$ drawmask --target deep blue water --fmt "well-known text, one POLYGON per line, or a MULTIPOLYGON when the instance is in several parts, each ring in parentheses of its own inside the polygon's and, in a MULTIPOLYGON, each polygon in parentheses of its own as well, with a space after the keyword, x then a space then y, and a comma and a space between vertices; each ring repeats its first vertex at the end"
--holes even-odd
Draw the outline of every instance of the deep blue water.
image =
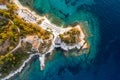
MULTIPOLYGON (((16 80, 120 80, 120 37, 120 33, 119 35, 120 29, 120 0, 94 0, 94 2, 91 1, 93 0, 77 0, 79 1, 78 3, 82 5, 76 7, 79 9, 77 10, 84 11, 79 13, 80 14, 83 16, 73 20, 87 21, 86 20, 91 24, 92 22, 98 24, 99 22, 99 25, 95 25, 94 23, 94 27, 90 27, 91 31, 92 30, 95 37, 99 35, 96 34, 99 34, 100 38, 98 37, 96 38, 100 39, 99 44, 92 49, 93 51, 97 49, 96 53, 92 54, 93 52, 91 54, 93 57, 95 54, 95 57, 90 59, 83 55, 80 57, 69 57, 65 58, 62 53, 64 52, 62 50, 58 50, 54 56, 52 61, 47 61, 45 70, 43 71, 40 70, 38 58, 37 60, 37 57, 35 61, 34 61, 25 68, 22 73, 16 76, 16 80), (97 26, 99 30, 98 32, 100 33, 95 32, 96 28, 97 26), (94 21, 97 20, 94 18, 97 18, 98 21, 94 21), (88 18, 89 16, 90 20, 88 18), (88 15, 87 17, 85 16, 88 15), (91 15, 92 13, 92 17, 91 15)), ((57 15, 66 22, 69 23, 71 22, 71 18, 66 18, 70 20, 69 21, 65 20, 63 14, 61 17, 60 14, 56 12, 55 15, 57 15)), ((72 12, 77 15, 74 10, 70 12, 72 12)), ((92 46, 96 45, 93 41, 92 46)), ((65 0, 68 1, 76 1, 74 0, 65 0)), ((47 12, 49 12, 49 10, 44 10, 47 12)), ((66 11, 67 14, 70 10, 68 10, 68 12, 66 11)), ((72 14, 69 16, 72 17, 72 14)), ((52 1, 55 2, 55 0, 52 1)), ((41 0, 37 0, 39 1, 41 0)), ((62 1, 64 0, 60 0, 62 1)))

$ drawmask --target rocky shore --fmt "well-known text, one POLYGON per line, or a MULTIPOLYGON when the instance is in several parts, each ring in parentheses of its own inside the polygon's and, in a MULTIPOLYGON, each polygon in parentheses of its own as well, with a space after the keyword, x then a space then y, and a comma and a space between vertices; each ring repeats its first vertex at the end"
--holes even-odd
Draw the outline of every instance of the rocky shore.
POLYGON ((11 73, 7 76, 6 77, 1 79, 2 80, 6 80, 12 77, 16 74, 21 72, 25 66, 27 62, 28 63, 30 61, 33 56, 38 55, 39 54, 31 54, 28 59, 26 59, 20 67, 20 68, 16 70, 16 71, 11 73))
POLYGON ((40 27, 48 31, 51 31, 53 35, 54 36, 51 36, 50 40, 52 40, 52 43, 49 49, 49 50, 44 53, 40 53, 38 49, 43 40, 42 40, 35 35, 33 36, 36 36, 36 42, 34 41, 33 40, 34 37, 30 36, 28 37, 30 38, 27 37, 26 36, 23 40, 24 42, 28 42, 32 44, 32 49, 30 50, 34 50, 33 49, 37 52, 35 54, 31 54, 28 59, 23 62, 22 66, 14 72, 9 74, 9 75, 2 79, 0 80, 4 80, 8 79, 18 73, 22 71, 26 64, 33 56, 38 55, 39 55, 40 66, 41 70, 44 70, 45 64, 45 55, 48 55, 46 54, 51 53, 50 55, 52 55, 51 51, 52 52, 55 48, 59 48, 58 47, 66 51, 70 51, 69 50, 77 48, 78 49, 87 49, 89 48, 88 44, 89 45, 86 40, 86 36, 83 31, 81 27, 82 27, 82 26, 78 24, 79 25, 73 26, 78 29, 80 33, 81 34, 76 37, 79 37, 80 41, 79 39, 76 43, 72 44, 68 44, 61 40, 62 39, 58 36, 61 34, 65 34, 64 33, 69 31, 74 27, 72 26, 66 28, 62 28, 59 26, 57 26, 51 23, 47 18, 48 17, 43 16, 43 17, 38 15, 34 12, 29 10, 28 8, 21 5, 18 0, 12 0, 14 4, 15 3, 18 7, 18 10, 16 12, 18 15, 19 16, 28 23, 33 23, 39 25, 39 27, 40 27), (38 24, 38 21, 42 19, 43 20, 42 22, 38 24), (34 44, 35 44, 37 43, 37 44, 35 47, 34 44), (32 37, 31 39, 30 37, 32 37))

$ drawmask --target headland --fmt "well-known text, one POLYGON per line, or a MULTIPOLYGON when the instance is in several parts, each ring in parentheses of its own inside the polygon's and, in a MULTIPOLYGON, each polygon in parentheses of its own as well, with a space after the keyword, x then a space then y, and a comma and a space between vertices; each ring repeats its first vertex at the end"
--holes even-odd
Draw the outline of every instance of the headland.
POLYGON ((46 55, 50 53, 50 57, 53 53, 53 50, 58 47, 66 51, 73 50, 71 49, 76 49, 80 50, 80 53, 78 55, 77 53, 73 56, 81 55, 83 50, 84 51, 87 50, 86 55, 87 53, 88 55, 90 46, 87 40, 87 36, 86 36, 84 28, 79 23, 74 26, 68 26, 67 28, 63 28, 52 23, 49 20, 46 16, 40 16, 33 11, 29 10, 28 8, 21 5, 18 0, 7 0, 5 1, 1 0, 0 5, 0 10, 1 8, 0 15, 0 21, 5 20, 5 22, 1 23, 0 24, 2 27, 2 29, 0 33, 0 54, 0 75, 2 80, 4 80, 8 79, 18 73, 22 71, 22 70, 32 57, 36 55, 39 55, 40 67, 41 70, 44 70, 45 66, 46 55), (5 68, 7 63, 9 63, 6 70, 5 68), (8 67, 12 67, 10 69, 10 71, 8 67), (23 56, 24 56, 24 58, 20 58, 23 56), (20 61, 20 62, 18 61, 19 59, 20 61), (17 67, 15 66, 18 65, 17 67), (6 33, 7 31, 7 35, 6 33))

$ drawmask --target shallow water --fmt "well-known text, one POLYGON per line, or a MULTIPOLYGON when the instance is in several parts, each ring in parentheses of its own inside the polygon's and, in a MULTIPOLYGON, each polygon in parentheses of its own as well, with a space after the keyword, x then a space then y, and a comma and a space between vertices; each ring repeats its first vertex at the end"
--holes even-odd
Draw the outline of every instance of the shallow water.
POLYGON ((45 70, 43 71, 40 70, 38 58, 26 67, 20 74, 15 77, 16 79, 14 80, 120 80, 120 68, 119 70, 120 64, 120 52, 119 48, 120 42, 120 36, 119 32, 120 28, 119 29, 120 23, 120 18, 119 20, 120 14, 120 1, 118 0, 114 1, 114 0, 68 0, 35 0, 33 5, 36 10, 40 12, 45 14, 48 13, 53 15, 61 20, 63 24, 69 24, 76 21, 78 22, 82 22, 84 26, 82 27, 85 27, 85 23, 88 24, 87 29, 91 29, 90 30, 93 36, 88 39, 91 45, 90 55, 86 57, 85 55, 80 56, 76 57, 64 57, 63 53, 65 53, 61 50, 57 50, 53 58, 53 60, 47 61, 45 70), (66 18, 65 15, 70 13, 69 14, 66 18), (61 13, 61 11, 66 14, 61 13), (77 3, 74 1, 78 1, 77 3), (65 4, 67 1, 67 5, 65 4), (72 6, 73 4, 74 2, 74 6, 72 6))

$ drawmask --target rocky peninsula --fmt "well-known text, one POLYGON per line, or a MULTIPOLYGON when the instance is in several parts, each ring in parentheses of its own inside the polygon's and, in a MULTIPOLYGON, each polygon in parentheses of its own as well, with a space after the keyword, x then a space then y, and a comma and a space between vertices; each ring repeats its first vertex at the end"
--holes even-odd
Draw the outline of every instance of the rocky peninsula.
POLYGON ((88 44, 86 33, 82 25, 79 24, 79 23, 73 26, 70 25, 66 28, 62 28, 61 26, 57 26, 49 21, 49 19, 45 16, 40 16, 33 11, 32 11, 28 8, 21 5, 18 0, 0 0, 0 20, 3 23, 0 23, 0 27, 2 27, 2 29, 0 29, 0 76, 2 80, 4 80, 8 79, 18 73, 22 71, 22 70, 29 61, 33 56, 38 55, 39 57, 40 65, 40 69, 43 70, 44 70, 45 66, 46 55, 48 54, 53 55, 53 50, 56 48, 60 48, 66 51, 73 50, 71 49, 76 49, 80 50, 80 53, 78 55, 77 53, 73 56, 81 55, 83 51, 86 51, 86 55, 89 51, 90 46, 89 43, 88 44), (9 66, 7 66, 7 68, 10 67, 10 71, 9 69, 4 69, 6 68, 6 64, 8 63, 10 62, 9 66), (4 23, 3 21, 4 19, 5 21, 4 23), (24 56, 23 57, 23 58, 20 57, 24 56))

